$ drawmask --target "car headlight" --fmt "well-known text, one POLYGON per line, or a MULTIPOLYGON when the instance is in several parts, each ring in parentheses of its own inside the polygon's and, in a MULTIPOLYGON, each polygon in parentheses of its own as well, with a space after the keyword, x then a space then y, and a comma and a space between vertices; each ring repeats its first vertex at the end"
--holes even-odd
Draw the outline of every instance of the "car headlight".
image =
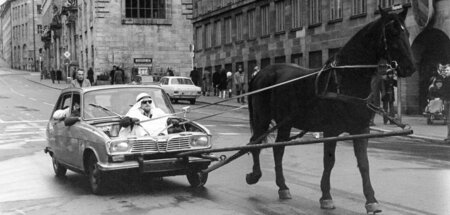
POLYGON ((109 148, 111 153, 120 152, 127 152, 129 150, 130 146, 131 145, 126 142, 113 142, 111 143, 109 148))
POLYGON ((101 130, 110 137, 117 137, 119 133, 120 127, 117 123, 117 125, 113 124, 115 125, 98 126, 99 129, 101 130))
POLYGON ((208 137, 204 136, 195 136, 197 137, 192 137, 191 142, 191 146, 196 147, 204 147, 209 146, 209 144, 208 137))

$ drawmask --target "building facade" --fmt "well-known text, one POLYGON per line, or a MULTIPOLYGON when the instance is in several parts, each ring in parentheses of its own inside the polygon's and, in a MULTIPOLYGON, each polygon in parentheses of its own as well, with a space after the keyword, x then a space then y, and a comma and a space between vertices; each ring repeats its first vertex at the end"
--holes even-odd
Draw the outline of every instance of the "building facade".
POLYGON ((38 71, 39 69, 38 65, 40 65, 39 58, 39 50, 42 49, 42 44, 38 35, 39 26, 42 26, 41 23, 40 6, 41 5, 40 0, 12 0, 10 8, 12 46, 11 44, 12 53, 11 68, 33 71, 38 71))
POLYGON ((2 50, 1 54, 3 59, 10 65, 12 65, 12 51, 11 46, 12 48, 11 19, 11 2, 12 1, 8 0, 1 7, 1 12, 0 16, 1 22, 2 31, 1 35, 2 39, 2 50))
POLYGON ((422 113, 429 83, 429 79, 436 67, 437 62, 450 63, 450 59, 441 56, 438 52, 448 52, 450 44, 443 43, 431 51, 423 47, 428 43, 434 43, 435 34, 439 34, 442 41, 448 40, 450 25, 450 9, 448 1, 440 0, 433 1, 436 9, 430 22, 423 26, 417 24, 412 6, 429 1, 415 0, 379 0, 375 1, 359 0, 345 1, 339 0, 194 0, 194 20, 195 65, 201 70, 216 72, 223 68, 234 73, 240 64, 248 76, 252 73, 254 66, 258 65, 262 68, 268 65, 276 63, 294 63, 304 67, 315 68, 321 67, 326 60, 335 53, 359 30, 365 25, 379 17, 378 5, 389 10, 394 5, 402 5, 409 8, 406 23, 407 27, 410 32, 410 39, 416 58, 427 56, 432 52, 434 58, 432 63, 429 59, 422 59, 420 71, 415 73, 412 77, 400 81, 400 89, 402 101, 402 111, 409 114, 422 113), (432 32, 424 34, 429 36, 422 36, 427 30, 432 32))
POLYGON ((109 72, 114 64, 121 67, 129 74, 131 70, 138 71, 142 74, 158 75, 166 72, 168 68, 173 69, 177 75, 187 75, 192 68, 192 59, 189 46, 193 43, 192 33, 192 0, 149 0, 145 1, 117 0, 96 1, 86 0, 68 0, 64 1, 48 0, 44 5, 44 17, 43 21, 49 30, 42 38, 48 43, 46 51, 46 64, 48 68, 52 67, 64 70, 70 75, 72 68, 78 67, 87 71, 90 67, 95 71, 95 76, 109 72))

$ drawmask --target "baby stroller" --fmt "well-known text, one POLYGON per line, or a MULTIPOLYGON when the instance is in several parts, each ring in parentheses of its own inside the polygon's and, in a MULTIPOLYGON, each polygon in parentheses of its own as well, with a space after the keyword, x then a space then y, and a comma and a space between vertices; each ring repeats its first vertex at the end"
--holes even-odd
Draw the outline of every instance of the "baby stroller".
POLYGON ((428 101, 428 105, 426 106, 424 114, 427 118, 427 124, 429 125, 433 124, 435 120, 443 120, 445 125, 446 124, 447 124, 446 112, 444 103, 442 99, 440 98, 433 98, 435 99, 431 99, 428 101))

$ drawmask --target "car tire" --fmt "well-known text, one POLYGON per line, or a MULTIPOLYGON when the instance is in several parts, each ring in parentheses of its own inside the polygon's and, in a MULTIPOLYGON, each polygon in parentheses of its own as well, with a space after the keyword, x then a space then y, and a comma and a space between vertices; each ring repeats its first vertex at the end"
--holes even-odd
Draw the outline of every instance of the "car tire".
POLYGON ((208 178, 208 173, 203 173, 199 171, 190 171, 186 174, 189 184, 192 186, 190 187, 196 188, 203 187, 205 184, 208 178))
POLYGON ((56 176, 60 178, 65 177, 67 170, 67 168, 66 168, 56 160, 56 157, 55 159, 53 155, 52 158, 52 162, 54 171, 56 176))
POLYGON ((106 180, 105 173, 100 170, 98 165, 98 161, 95 155, 91 154, 88 159, 88 164, 87 162, 88 168, 88 174, 89 182, 91 189, 91 190, 94 194, 99 195, 103 194, 105 190, 106 180))
POLYGON ((196 99, 191 99, 190 102, 190 104, 194 105, 196 103, 196 99))

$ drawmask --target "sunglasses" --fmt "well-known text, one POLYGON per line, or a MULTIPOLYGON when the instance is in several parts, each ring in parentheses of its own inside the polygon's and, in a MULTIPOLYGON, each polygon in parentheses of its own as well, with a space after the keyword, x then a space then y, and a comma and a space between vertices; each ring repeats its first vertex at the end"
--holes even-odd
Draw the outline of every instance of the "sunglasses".
POLYGON ((146 104, 144 103, 151 104, 152 102, 152 100, 145 100, 140 102, 142 103, 140 104, 146 104))

